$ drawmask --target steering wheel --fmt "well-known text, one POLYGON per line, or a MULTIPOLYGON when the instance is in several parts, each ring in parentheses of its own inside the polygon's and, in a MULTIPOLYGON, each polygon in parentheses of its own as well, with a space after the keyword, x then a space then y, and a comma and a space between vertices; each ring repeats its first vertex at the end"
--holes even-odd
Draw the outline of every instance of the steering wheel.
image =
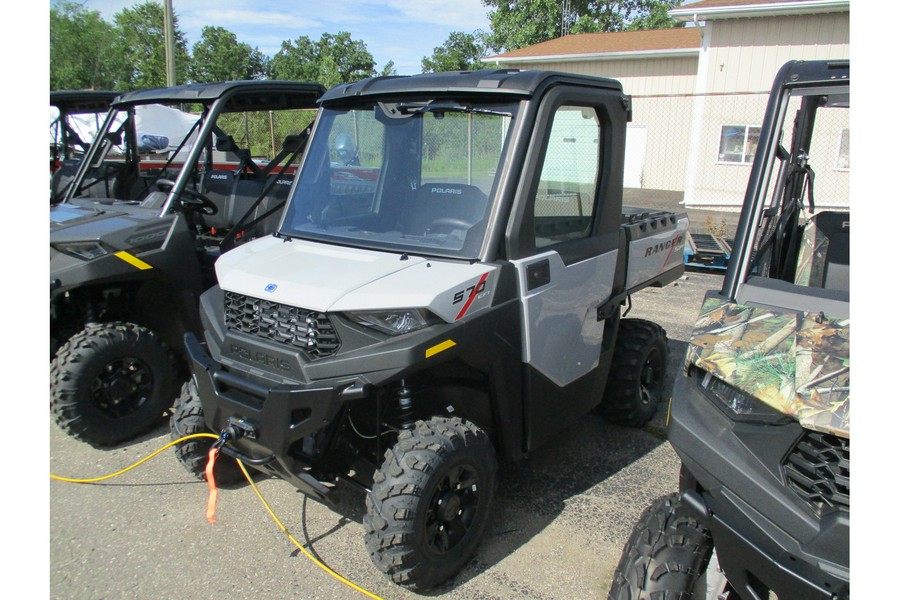
MULTIPOLYGON (((190 188, 184 188, 180 194, 179 199, 186 208, 190 208, 208 216, 214 215, 218 213, 218 207, 209 197, 197 191, 190 188)), ((167 194, 175 185, 173 181, 166 179, 159 179, 155 182, 155 186, 161 191, 167 194)))
POLYGON ((429 231, 433 231, 441 229, 461 229, 466 230, 472 227, 473 223, 464 220, 459 218, 449 217, 446 217, 433 220, 428 228, 429 231))

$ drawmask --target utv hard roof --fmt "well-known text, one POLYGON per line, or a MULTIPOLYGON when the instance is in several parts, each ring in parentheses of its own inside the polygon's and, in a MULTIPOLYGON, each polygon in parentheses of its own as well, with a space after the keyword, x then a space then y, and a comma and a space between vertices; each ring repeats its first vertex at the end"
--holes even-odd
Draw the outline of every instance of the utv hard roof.
POLYGON ((85 113, 104 112, 109 109, 111 103, 120 93, 115 91, 107 90, 56 90, 50 92, 49 104, 58 108, 63 112, 70 113, 85 113))
POLYGON ((315 83, 274 80, 246 80, 212 83, 192 84, 135 91, 123 94, 112 105, 118 108, 130 105, 161 103, 195 103, 210 104, 221 98, 227 98, 225 112, 268 110, 281 110, 293 108, 314 108, 317 100, 326 90, 321 84, 315 83))
POLYGON ((622 83, 612 79, 551 71, 499 69, 489 70, 443 72, 406 76, 391 76, 370 78, 332 88, 320 99, 322 104, 364 97, 374 97, 417 94, 507 95, 529 97, 552 85, 565 83, 608 90, 622 93, 622 83))
POLYGON ((806 87, 818 85, 845 84, 849 81, 849 60, 824 60, 820 61, 790 61, 783 65, 776 78, 774 87, 806 87))

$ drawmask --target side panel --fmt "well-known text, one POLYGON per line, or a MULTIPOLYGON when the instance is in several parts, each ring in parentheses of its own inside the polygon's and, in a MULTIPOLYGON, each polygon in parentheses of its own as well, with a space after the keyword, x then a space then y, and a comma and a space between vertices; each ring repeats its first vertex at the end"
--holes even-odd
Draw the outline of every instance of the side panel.
POLYGON ((628 248, 628 265, 626 283, 626 288, 630 290, 639 287, 669 270, 683 266, 684 245, 688 228, 688 220, 686 214, 677 215, 677 223, 670 222, 676 218, 674 215, 660 219, 653 218, 636 225, 627 227, 629 235, 628 248))

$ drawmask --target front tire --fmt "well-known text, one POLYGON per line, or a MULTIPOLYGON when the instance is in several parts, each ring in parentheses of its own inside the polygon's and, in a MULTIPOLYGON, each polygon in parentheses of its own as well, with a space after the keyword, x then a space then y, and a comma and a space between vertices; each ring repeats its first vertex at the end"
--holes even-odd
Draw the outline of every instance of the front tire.
POLYGON ((676 599, 705 598, 705 576, 713 550, 713 542, 708 528, 699 521, 688 507, 681 502, 679 494, 670 494, 654 501, 642 514, 623 550, 609 594, 609 600, 634 600, 654 598, 676 599), (698 581, 704 589, 697 591, 698 581))
POLYGON ((457 418, 435 417, 427 421, 418 421, 412 431, 402 431, 395 446, 386 452, 384 462, 375 475, 372 490, 367 497, 367 514, 364 518, 366 546, 375 565, 397 584, 419 591, 433 588, 458 573, 474 553, 486 530, 496 485, 497 464, 493 447, 487 435, 473 423, 457 418))
MULTIPOLYGON (((175 403, 170 420, 170 434, 173 441, 189 435, 201 433, 214 433, 207 427, 201 402, 195 385, 192 378, 182 386, 181 392, 175 403)), ((176 458, 188 472, 201 481, 206 481, 206 469, 209 451, 215 439, 204 437, 190 440, 177 445, 175 449, 176 458)), ((243 481, 245 477, 234 459, 224 454, 220 453, 216 461, 213 473, 217 484, 228 485, 243 481)))
POLYGON ((129 440, 157 425, 166 410, 170 408, 174 393, 175 367, 166 347, 152 331, 133 323, 112 322, 87 325, 85 329, 75 335, 59 349, 50 366, 50 410, 60 428, 71 436, 95 446, 110 446, 129 440))
POLYGON ((655 415, 663 393, 668 353, 666 331, 657 324, 643 319, 621 319, 619 326, 613 358, 602 402, 599 408, 601 414, 612 422, 633 427, 641 427, 655 415))

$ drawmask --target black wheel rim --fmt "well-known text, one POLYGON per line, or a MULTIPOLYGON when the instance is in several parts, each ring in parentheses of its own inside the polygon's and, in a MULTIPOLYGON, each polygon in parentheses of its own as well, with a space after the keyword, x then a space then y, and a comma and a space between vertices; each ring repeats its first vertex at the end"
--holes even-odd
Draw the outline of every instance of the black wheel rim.
POLYGON ((648 354, 642 367, 640 378, 640 388, 641 402, 645 405, 649 404, 654 400, 661 382, 662 374, 664 370, 664 366, 662 362, 662 353, 656 348, 652 348, 648 354))
POLYGON ((93 384, 92 395, 95 405, 104 415, 115 419, 124 417, 134 413, 149 401, 153 391, 153 378, 151 370, 142 360, 130 356, 108 362, 95 379, 93 384))
POLYGON ((478 473, 474 465, 462 464, 449 469, 440 479, 430 501, 425 517, 425 538, 428 549, 434 554, 443 555, 453 550, 465 537, 474 522, 479 507, 478 473))

